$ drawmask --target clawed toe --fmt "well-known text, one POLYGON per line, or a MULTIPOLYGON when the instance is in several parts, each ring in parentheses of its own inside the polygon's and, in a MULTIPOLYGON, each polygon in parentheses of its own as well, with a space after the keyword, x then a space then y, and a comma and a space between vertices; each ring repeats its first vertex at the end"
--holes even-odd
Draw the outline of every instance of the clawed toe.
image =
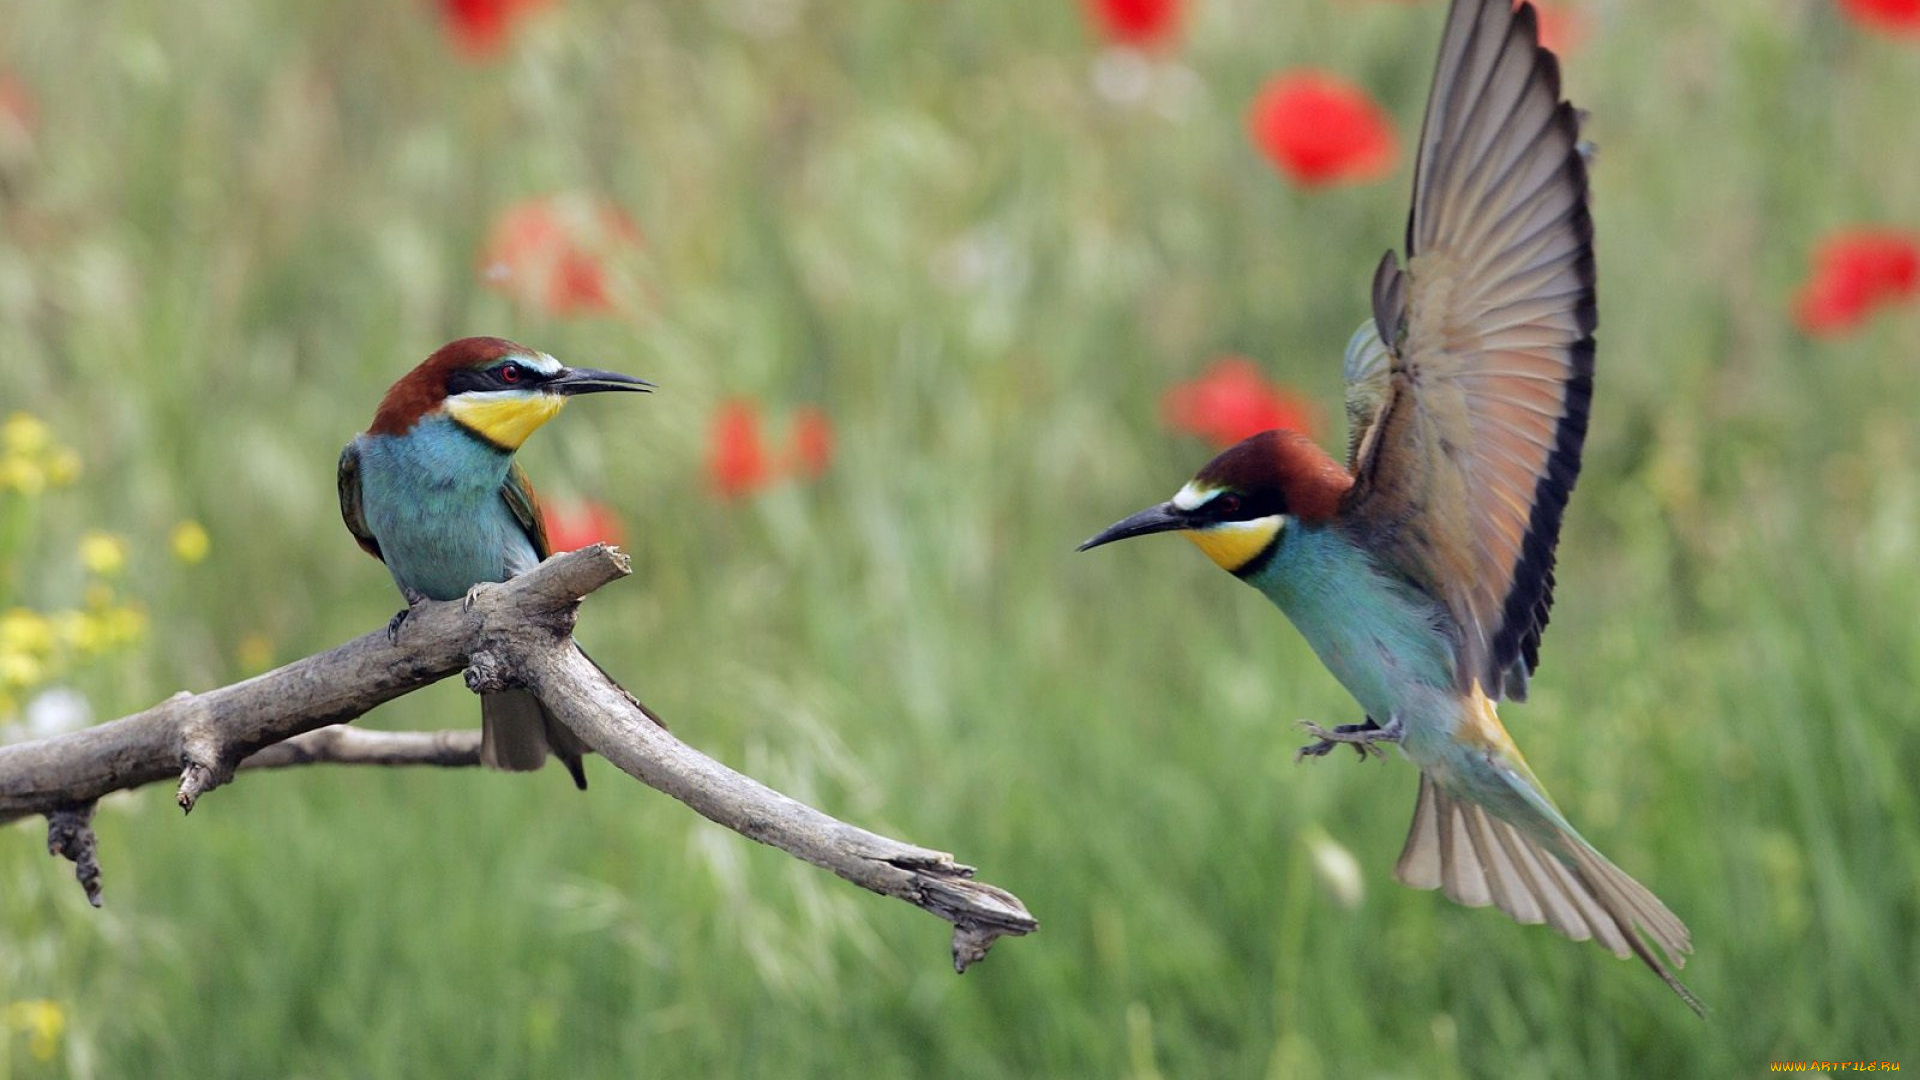
POLYGON ((1378 744, 1382 742, 1396 742, 1399 736, 1398 724, 1391 724, 1386 728, 1381 727, 1369 716, 1364 723, 1341 725, 1329 729, 1307 720, 1299 721, 1301 727, 1318 741, 1302 747, 1296 752, 1295 762, 1322 757, 1341 745, 1351 746, 1363 762, 1370 754, 1385 760, 1387 754, 1378 744))
POLYGON ((390 645, 397 646, 400 630, 414 609, 429 598, 425 594, 412 589, 403 587, 402 592, 408 606, 399 611, 390 621, 387 627, 387 635, 390 645))

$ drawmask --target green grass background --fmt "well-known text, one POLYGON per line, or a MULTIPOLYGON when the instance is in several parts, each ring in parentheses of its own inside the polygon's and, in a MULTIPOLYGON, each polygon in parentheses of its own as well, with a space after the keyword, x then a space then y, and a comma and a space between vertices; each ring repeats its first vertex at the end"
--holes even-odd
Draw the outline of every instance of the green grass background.
MULTIPOLYGON (((1267 74, 1311 63, 1370 87, 1412 138, 1437 42, 1440 4, 1204 1, 1135 104, 1094 91, 1099 51, 1074 4, 766 0, 567 4, 533 18, 498 62, 455 60, 423 4, 11 3, 0 18, 0 62, 36 92, 41 130, 0 196, 0 412, 31 411, 83 451, 83 481, 44 498, 11 604, 75 604, 71 541, 87 525, 131 536, 149 640, 72 676, 102 718, 241 677, 240 642, 264 634, 282 662, 382 625, 398 604, 390 581, 339 526, 332 468, 388 383, 448 337, 491 332, 659 382, 653 398, 585 401, 529 443, 522 460, 546 494, 603 499, 627 520, 637 574, 587 603, 580 639, 697 747, 850 821, 953 852, 1028 901, 1044 928, 955 978, 942 924, 719 829, 596 761, 583 797, 562 776, 320 769, 242 778, 183 821, 163 789, 110 801, 99 817, 107 907, 93 912, 30 822, 0 833, 0 1002, 50 998, 68 1021, 51 1061, 9 1034, 0 1076, 1347 1077, 1756 1075, 1775 1058, 1885 1059, 1920 1068, 1920 809, 1912 779, 1920 758, 1920 316, 1909 306, 1844 339, 1810 343, 1791 328, 1790 299, 1820 235, 1857 221, 1920 225, 1920 50, 1859 32, 1824 2, 1595 0, 1566 87, 1592 114, 1602 319, 1594 424, 1535 697, 1506 721, 1575 823, 1691 923, 1698 953, 1683 975, 1715 1012, 1702 1024, 1637 964, 1391 883, 1415 788, 1406 764, 1293 766, 1297 717, 1350 722, 1356 711, 1276 611, 1172 539, 1074 556, 1077 540, 1175 489, 1210 452, 1159 424, 1160 392, 1234 351, 1338 413, 1338 358, 1382 249, 1402 235, 1409 161, 1386 182, 1307 194, 1286 186, 1246 143, 1243 106, 1267 74), (473 269, 489 220, 514 199, 556 191, 597 193, 630 210, 647 236, 630 317, 553 320, 484 289, 473 269), (726 395, 829 410, 840 454, 825 479, 723 504, 702 478, 706 421, 726 395), (1313 869, 1322 835, 1359 860, 1365 896, 1348 907, 1313 869), (165 531, 181 517, 206 523, 214 554, 188 569, 164 558, 165 531)), ((471 725, 472 697, 446 684, 378 710, 370 726, 471 725)))

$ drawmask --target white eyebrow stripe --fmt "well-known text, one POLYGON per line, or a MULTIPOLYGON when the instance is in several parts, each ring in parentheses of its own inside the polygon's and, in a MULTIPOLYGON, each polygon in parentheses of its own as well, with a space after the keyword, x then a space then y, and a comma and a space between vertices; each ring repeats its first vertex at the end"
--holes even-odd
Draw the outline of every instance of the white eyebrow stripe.
POLYGON ((1204 488, 1197 486, 1197 482, 1188 482, 1171 500, 1173 506, 1183 511, 1193 511, 1221 493, 1221 488, 1204 488))
POLYGON ((489 402, 520 400, 530 400, 542 396, 545 392, 536 388, 517 387, 513 388, 486 390, 468 390, 448 397, 447 401, 469 404, 489 402))
POLYGON ((1256 532, 1269 529, 1275 533, 1282 531, 1293 521, 1292 515, 1275 514, 1259 518, 1222 522, 1208 527, 1212 530, 1225 532, 1232 531, 1256 532))
POLYGON ((563 370, 563 365, 550 355, 538 352, 512 357, 527 367, 543 375, 554 375, 563 370))

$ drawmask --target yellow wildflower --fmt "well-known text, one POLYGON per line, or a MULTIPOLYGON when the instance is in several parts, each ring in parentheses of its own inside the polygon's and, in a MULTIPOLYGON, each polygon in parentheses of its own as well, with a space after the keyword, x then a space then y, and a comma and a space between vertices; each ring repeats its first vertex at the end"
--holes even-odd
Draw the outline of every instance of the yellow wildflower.
POLYGON ((39 659, 26 653, 0 649, 0 686, 22 688, 34 685, 42 680, 45 668, 39 659))
POLYGON ((36 417, 24 412, 17 412, 10 415, 0 426, 0 445, 10 452, 24 456, 37 455, 52 442, 51 428, 36 417))
POLYGON ((69 628, 63 627, 75 649, 83 654, 96 654, 121 646, 137 642, 143 638, 148 628, 148 616, 143 609, 135 605, 109 606, 102 604, 93 611, 81 615, 80 620, 69 628))
POLYGON ((0 456, 0 491, 11 488, 28 496, 38 495, 45 487, 47 482, 45 471, 39 463, 33 459, 19 454, 9 453, 0 456))
POLYGON ((112 576, 124 569, 127 556, 127 545, 124 539, 104 531, 90 530, 82 534, 79 543, 80 560, 87 570, 102 577, 112 576))
POLYGON ((29 1051, 37 1061, 48 1062, 56 1055, 66 1024, 65 1012, 58 1002, 47 999, 31 999, 12 1002, 7 1005, 5 1016, 8 1028, 21 1030, 27 1034, 29 1051))
POLYGON ((207 555, 210 548, 210 539, 205 529, 197 521, 185 520, 176 525, 171 534, 170 545, 175 558, 181 562, 190 565, 200 563, 207 555))
POLYGON ((15 607, 0 614, 0 651, 23 653, 41 656, 51 653, 56 643, 56 630, 52 620, 31 609, 15 607))
POLYGON ((108 645, 121 645, 135 643, 145 636, 148 625, 148 617, 144 609, 133 605, 124 605, 106 610, 102 616, 108 645))

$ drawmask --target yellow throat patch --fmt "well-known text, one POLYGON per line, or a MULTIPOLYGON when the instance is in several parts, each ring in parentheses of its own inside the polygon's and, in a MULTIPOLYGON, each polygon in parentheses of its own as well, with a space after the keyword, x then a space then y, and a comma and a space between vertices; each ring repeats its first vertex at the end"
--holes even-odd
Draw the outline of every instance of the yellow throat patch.
POLYGON ((1282 529, 1285 519, 1281 514, 1246 521, 1226 523, 1204 529, 1184 530, 1180 533, 1197 546, 1220 567, 1230 572, 1237 572, 1265 549, 1282 529))
POLYGON ((456 421, 495 445, 507 450, 517 450, 533 432, 559 412, 565 403, 565 398, 556 395, 536 393, 516 394, 510 396, 490 397, 467 395, 448 398, 447 411, 456 421))

